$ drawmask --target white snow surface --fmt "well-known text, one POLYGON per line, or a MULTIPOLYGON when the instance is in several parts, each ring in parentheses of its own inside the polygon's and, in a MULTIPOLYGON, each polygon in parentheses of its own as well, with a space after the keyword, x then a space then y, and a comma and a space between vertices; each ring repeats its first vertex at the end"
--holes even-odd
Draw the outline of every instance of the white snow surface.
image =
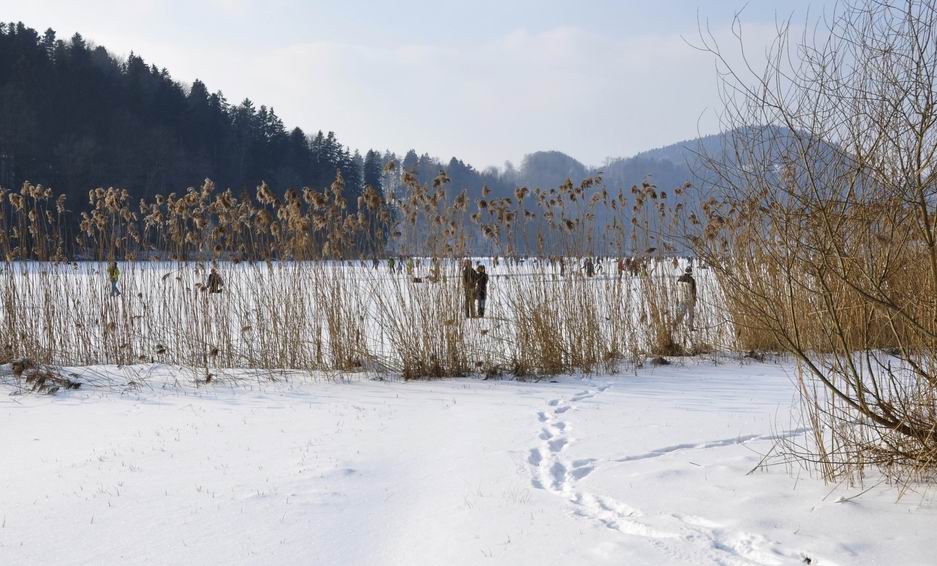
POLYGON ((294 374, 270 382, 268 373, 228 372, 196 388, 191 372, 165 366, 71 368, 86 386, 54 395, 10 395, 18 390, 9 379, 0 386, 0 565, 142 564, 509 565, 665 564, 782 565, 932 564, 937 505, 926 487, 914 487, 899 500, 896 487, 876 484, 831 486, 807 472, 780 466, 750 472, 781 435, 795 440, 806 435, 798 423, 792 367, 786 364, 688 361, 616 375, 557 378, 536 383, 472 379, 413 382, 375 381, 353 376, 333 381, 294 374), (145 385, 120 386, 132 379, 145 385))

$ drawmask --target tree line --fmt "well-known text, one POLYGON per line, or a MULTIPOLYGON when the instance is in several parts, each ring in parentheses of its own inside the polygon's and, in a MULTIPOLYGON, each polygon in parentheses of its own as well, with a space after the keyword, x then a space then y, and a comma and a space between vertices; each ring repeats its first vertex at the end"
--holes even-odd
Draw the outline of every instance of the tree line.
POLYGON ((364 155, 340 143, 334 132, 309 134, 299 127, 288 129, 273 108, 245 99, 236 105, 198 79, 189 86, 174 80, 167 69, 151 64, 132 52, 124 61, 78 34, 62 41, 51 28, 41 33, 21 23, 0 24, 0 186, 16 188, 26 181, 55 187, 56 192, 65 194, 71 206, 84 201, 88 190, 98 187, 121 187, 140 199, 184 190, 209 178, 219 187, 252 191, 263 181, 282 194, 288 187, 327 187, 341 172, 349 205, 353 207, 367 185, 383 193, 385 163, 400 159, 405 167, 427 182, 445 168, 461 189, 479 193, 485 183, 506 194, 513 190, 493 172, 484 175, 454 157, 448 164, 412 149, 403 159, 392 153, 368 150, 364 155))
POLYGON ((332 132, 308 135, 300 128, 287 129, 275 110, 246 99, 236 105, 229 102, 221 91, 212 92, 198 79, 189 88, 172 79, 167 69, 146 63, 142 57, 131 53, 124 62, 75 33, 68 41, 59 40, 51 28, 41 34, 21 23, 0 24, 0 184, 13 188, 27 180, 48 185, 71 198, 82 198, 90 188, 120 186, 140 197, 183 190, 209 177, 219 186, 251 190, 263 180, 276 187, 312 185, 327 186, 341 171, 353 204, 367 183, 380 188, 381 155, 370 150, 365 156, 342 145, 332 132))

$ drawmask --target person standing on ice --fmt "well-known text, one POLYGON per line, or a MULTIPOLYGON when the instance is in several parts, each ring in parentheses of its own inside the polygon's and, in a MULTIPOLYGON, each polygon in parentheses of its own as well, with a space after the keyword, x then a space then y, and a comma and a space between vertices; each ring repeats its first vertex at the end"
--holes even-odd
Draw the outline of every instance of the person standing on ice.
POLYGON ((692 274, 692 267, 688 266, 683 274, 678 278, 678 294, 679 300, 676 313, 675 321, 675 325, 680 324, 686 317, 689 330, 694 331, 695 308, 697 299, 697 291, 696 282, 692 274))
POLYGON ((475 285, 475 295, 477 299, 477 317, 485 317, 485 311, 487 295, 488 276, 484 264, 478 264, 475 285))
POLYGON ((475 318, 475 296, 477 273, 472 267, 471 260, 466 259, 463 263, 462 276, 462 282, 465 299, 465 314, 467 318, 475 318))
POLYGON ((121 293, 117 285, 120 275, 120 271, 117 265, 116 261, 112 261, 109 266, 107 270, 107 274, 111 285, 110 297, 120 296, 121 293))
POLYGON ((584 268, 586 276, 590 278, 594 276, 595 272, 595 267, 593 261, 591 257, 586 257, 584 264, 584 268))
POLYGON ((395 270, 395 260, 393 257, 389 257, 387 261, 389 270, 392 274, 395 270))
POLYGON ((221 293, 224 285, 223 281, 221 277, 217 272, 216 268, 212 266, 208 279, 207 284, 208 292, 211 294, 221 293))

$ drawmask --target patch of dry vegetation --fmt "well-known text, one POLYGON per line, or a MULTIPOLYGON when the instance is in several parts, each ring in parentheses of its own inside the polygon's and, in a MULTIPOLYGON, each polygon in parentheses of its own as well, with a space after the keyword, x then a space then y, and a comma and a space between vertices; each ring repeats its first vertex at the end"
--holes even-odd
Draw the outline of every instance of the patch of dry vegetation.
POLYGON ((714 196, 704 204, 704 220, 690 236, 697 253, 712 267, 744 348, 783 350, 798 359, 806 418, 816 434, 815 443, 795 450, 796 457, 818 464, 828 478, 859 478, 867 465, 885 469, 897 480, 931 479, 937 466, 937 187, 937 3, 926 1, 899 3, 860 1, 840 5, 823 34, 797 40, 782 26, 762 72, 747 75, 729 65, 709 36, 703 42, 724 68, 725 120, 733 134, 724 154, 708 156, 714 196))
MULTIPOLYGON (((668 194, 647 182, 612 195, 597 177, 551 189, 518 188, 513 198, 491 198, 487 191, 476 202, 451 188, 444 172, 426 186, 404 171, 405 199, 389 201, 370 187, 352 209, 345 201, 341 176, 325 191, 289 189, 280 196, 262 183, 253 196, 220 192, 207 180, 199 187, 133 204, 126 190, 92 189, 75 238, 67 241, 69 211, 50 189, 26 184, 17 192, 2 192, 0 221, 7 229, 0 246, 8 261, 0 279, 0 341, 11 354, 62 365, 127 364, 156 361, 198 367, 292 368, 337 371, 375 370, 397 372, 408 378, 466 375, 470 373, 533 375, 615 369, 622 360, 640 364, 646 357, 697 351, 697 343, 726 345, 727 326, 714 308, 702 309, 700 318, 709 320, 695 340, 672 319, 676 302, 674 245, 660 234, 675 227, 686 185, 668 194), (465 319, 458 263, 477 249, 486 250, 491 277, 490 324, 465 319), (119 261, 121 296, 109 297, 102 261, 119 261), (227 280, 224 293, 208 294, 205 282, 211 265, 217 267, 227 280), (594 277, 584 272, 586 257, 599 269, 594 277), (389 269, 388 255, 396 256, 396 270, 389 269), (68 254, 90 261, 66 262, 68 254), (599 256, 613 249, 616 257, 599 256)), ((701 279, 703 303, 712 291, 701 279)))

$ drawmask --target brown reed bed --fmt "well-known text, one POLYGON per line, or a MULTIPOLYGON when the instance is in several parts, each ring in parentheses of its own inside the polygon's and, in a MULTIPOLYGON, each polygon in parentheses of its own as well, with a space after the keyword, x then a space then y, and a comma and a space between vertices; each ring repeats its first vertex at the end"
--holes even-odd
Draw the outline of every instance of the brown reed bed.
MULTIPOLYGON (((612 195, 597 177, 551 189, 519 188, 512 197, 492 198, 487 191, 475 203, 451 189, 444 173, 425 186, 403 171, 406 199, 388 201, 369 187, 352 208, 346 200, 340 174, 327 190, 301 189, 277 193, 263 183, 253 195, 219 191, 207 179, 200 187, 133 203, 126 190, 98 188, 89 192, 88 210, 81 212, 76 234, 71 234, 66 203, 49 189, 26 183, 18 192, 2 191, 0 216, 7 233, 0 246, 8 261, 2 280, 3 307, 0 340, 14 355, 64 365, 119 364, 162 362, 197 367, 295 368, 332 371, 381 370, 412 377, 441 377, 474 373, 547 374, 576 371, 613 370, 620 362, 639 363, 647 356, 695 351, 688 332, 682 334, 687 346, 674 349, 673 305, 675 272, 665 272, 675 248, 660 235, 682 205, 670 206, 666 194, 649 183, 612 195), (458 262, 481 248, 492 273, 489 321, 465 320, 458 262), (208 294, 205 281, 212 266, 223 274, 226 284, 223 293, 208 294), (117 261, 121 296, 109 297, 106 262, 117 261), (592 277, 583 272, 586 257, 600 270, 592 277), (627 255, 629 267, 621 270, 617 261, 627 255), (397 269, 389 272, 390 257, 396 257, 397 269)), ((713 336, 704 342, 731 347, 713 336)))

